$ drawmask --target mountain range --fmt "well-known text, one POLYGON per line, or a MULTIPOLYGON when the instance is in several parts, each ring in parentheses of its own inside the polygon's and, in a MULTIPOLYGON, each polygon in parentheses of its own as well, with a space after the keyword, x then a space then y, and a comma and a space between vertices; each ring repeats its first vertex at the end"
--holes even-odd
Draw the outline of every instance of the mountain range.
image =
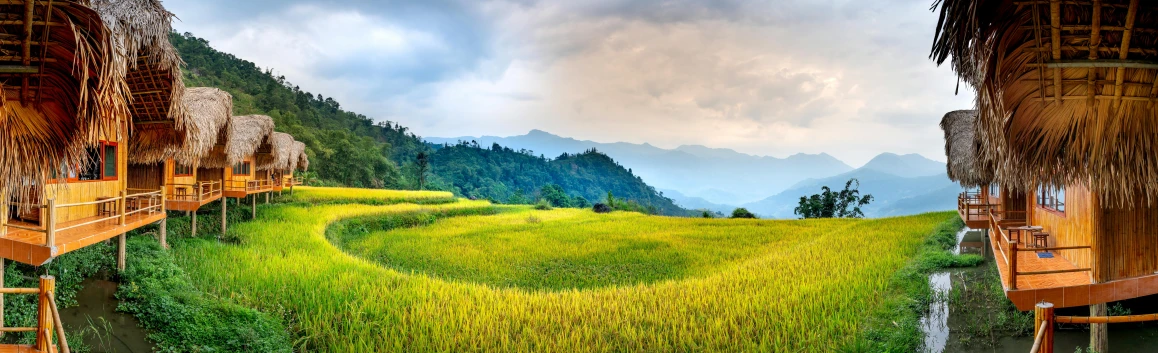
POLYGON ((873 194, 875 200, 864 210, 868 217, 880 217, 952 209, 960 188, 946 177, 944 163, 928 159, 917 154, 883 153, 856 169, 827 154, 798 154, 783 158, 748 155, 728 149, 691 145, 666 150, 646 143, 604 143, 563 137, 534 129, 529 134, 507 137, 485 136, 478 137, 424 138, 428 143, 451 144, 461 141, 474 141, 484 146, 494 144, 517 149, 525 149, 548 157, 595 148, 613 158, 682 207, 690 209, 701 209, 728 214, 737 207, 744 207, 764 218, 795 218, 793 211, 801 197, 821 192, 822 185, 839 191, 851 177, 859 180, 861 194, 873 194))
POLYGON ((679 191, 683 195, 701 198, 711 203, 738 204, 757 201, 769 195, 773 195, 809 178, 821 178, 848 172, 854 168, 827 154, 797 154, 782 158, 744 154, 730 149, 714 148, 696 145, 686 145, 671 149, 660 148, 647 143, 639 144, 620 142, 606 143, 562 137, 540 130, 532 130, 528 134, 508 137, 486 136, 475 137, 425 138, 427 142, 437 144, 452 144, 462 141, 475 141, 484 147, 496 144, 515 149, 527 149, 550 158, 566 153, 578 153, 593 148, 610 156, 658 189, 679 191))

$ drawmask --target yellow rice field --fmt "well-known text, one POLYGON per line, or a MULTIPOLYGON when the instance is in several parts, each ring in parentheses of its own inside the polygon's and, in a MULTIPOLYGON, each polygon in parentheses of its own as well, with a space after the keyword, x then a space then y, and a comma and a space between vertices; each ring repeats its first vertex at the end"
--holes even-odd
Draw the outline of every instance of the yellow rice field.
MULTIPOLYGON (((864 316, 878 308, 890 277, 913 257, 925 236, 954 213, 941 213, 873 220, 824 220, 788 221, 668 218, 625 213, 598 214, 585 210, 534 211, 524 207, 501 207, 478 201, 459 201, 435 205, 283 204, 262 209, 257 220, 236 225, 242 244, 224 244, 209 240, 186 242, 172 251, 195 282, 206 292, 271 312, 289 312, 300 339, 299 350, 324 352, 533 351, 831 351, 848 347, 858 332, 864 316), (452 216, 415 229, 348 231, 356 236, 337 246, 327 239, 327 227, 334 223, 365 226, 342 220, 406 219, 425 212, 452 216), (566 274, 534 283, 535 272, 506 268, 504 264, 568 263, 578 277, 608 277, 569 287, 566 274), (684 258, 675 262, 630 247, 642 243, 662 254, 684 258), (388 247, 409 245, 409 257, 389 258, 388 247), (635 255, 636 262, 589 255, 603 253, 635 255), (620 268, 633 273, 607 273, 620 268), (622 267, 642 261, 646 266, 622 267), (374 239, 394 237, 394 243, 374 239), (669 267, 680 271, 650 271, 669 267)), ((294 197, 318 197, 334 202, 339 194, 365 198, 365 190, 326 190, 327 196, 311 196, 305 187, 294 197)), ((402 198, 423 198, 397 191, 402 198)))

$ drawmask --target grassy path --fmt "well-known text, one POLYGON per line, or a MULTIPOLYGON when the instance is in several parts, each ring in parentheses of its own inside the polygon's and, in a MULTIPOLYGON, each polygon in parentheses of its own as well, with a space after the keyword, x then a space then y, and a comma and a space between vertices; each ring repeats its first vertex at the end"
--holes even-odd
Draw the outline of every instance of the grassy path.
MULTIPOLYGON (((290 311, 297 321, 289 324, 301 335, 299 350, 327 352, 418 351, 830 351, 845 348, 858 333, 864 317, 878 307, 891 276, 911 260, 930 231, 954 214, 942 213, 873 220, 774 221, 748 220, 696 220, 654 217, 631 220, 632 215, 596 215, 586 211, 557 210, 543 215, 531 233, 566 232, 576 225, 548 218, 573 216, 620 227, 619 237, 651 240, 694 252, 695 248, 680 244, 699 235, 736 248, 732 256, 722 249, 706 259, 731 256, 722 265, 708 260, 679 276, 660 276, 642 281, 596 283, 584 290, 554 288, 546 291, 426 270, 401 271, 341 250, 326 239, 327 227, 340 220, 371 217, 406 225, 405 218, 420 214, 460 216, 427 228, 397 230, 410 239, 428 232, 453 236, 455 228, 467 234, 470 226, 489 227, 492 231, 471 233, 482 238, 510 236, 504 227, 527 227, 525 216, 502 222, 504 215, 474 216, 494 212, 487 202, 462 201, 432 205, 284 204, 262 209, 257 220, 233 225, 242 242, 238 245, 192 239, 172 253, 201 290, 270 312, 290 311), (670 236, 671 230, 696 226, 705 233, 670 236), (458 223, 447 232, 439 226, 458 223)), ((480 273, 500 271, 501 267, 480 267, 480 273)))

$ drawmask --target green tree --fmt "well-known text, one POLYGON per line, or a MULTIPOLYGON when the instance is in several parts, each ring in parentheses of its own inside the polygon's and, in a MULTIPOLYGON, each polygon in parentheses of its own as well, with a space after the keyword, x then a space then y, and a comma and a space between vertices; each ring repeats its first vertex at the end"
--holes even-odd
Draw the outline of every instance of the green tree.
POLYGON ((416 180, 418 184, 418 190, 424 190, 426 185, 426 177, 429 170, 429 163, 427 155, 425 152, 419 152, 416 156, 415 160, 416 166, 416 180))
POLYGON ((577 196, 573 198, 571 203, 574 207, 579 208, 587 208, 592 206, 592 204, 585 197, 581 196, 577 196))
POLYGON ((701 217, 704 218, 713 218, 713 217, 709 211, 705 210, 706 211, 702 211, 701 217))
POLYGON ((834 192, 827 186, 823 186, 821 194, 815 194, 808 197, 802 196, 797 207, 794 209, 794 213, 805 219, 812 218, 860 218, 865 217, 861 207, 867 206, 873 199, 873 195, 868 194, 861 196, 859 190, 860 183, 855 177, 846 182, 844 189, 838 192, 834 192))
POLYGON ((732 213, 731 218, 737 219, 741 218, 752 219, 757 218, 755 214, 752 213, 745 208, 736 208, 732 213))
POLYGON ((540 197, 554 207, 570 207, 570 199, 559 185, 551 184, 546 184, 540 190, 540 197))

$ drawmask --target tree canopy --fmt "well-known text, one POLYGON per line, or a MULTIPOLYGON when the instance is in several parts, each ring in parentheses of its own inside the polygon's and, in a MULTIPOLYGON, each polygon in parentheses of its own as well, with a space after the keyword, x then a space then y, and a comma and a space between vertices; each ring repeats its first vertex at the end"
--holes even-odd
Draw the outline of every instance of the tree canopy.
POLYGON ((834 192, 827 186, 822 186, 821 194, 814 194, 809 197, 801 196, 798 205, 793 212, 803 218, 863 218, 864 214, 861 208, 867 205, 873 200, 873 196, 868 194, 861 196, 859 190, 860 183, 855 177, 846 182, 844 189, 838 192, 834 192))

